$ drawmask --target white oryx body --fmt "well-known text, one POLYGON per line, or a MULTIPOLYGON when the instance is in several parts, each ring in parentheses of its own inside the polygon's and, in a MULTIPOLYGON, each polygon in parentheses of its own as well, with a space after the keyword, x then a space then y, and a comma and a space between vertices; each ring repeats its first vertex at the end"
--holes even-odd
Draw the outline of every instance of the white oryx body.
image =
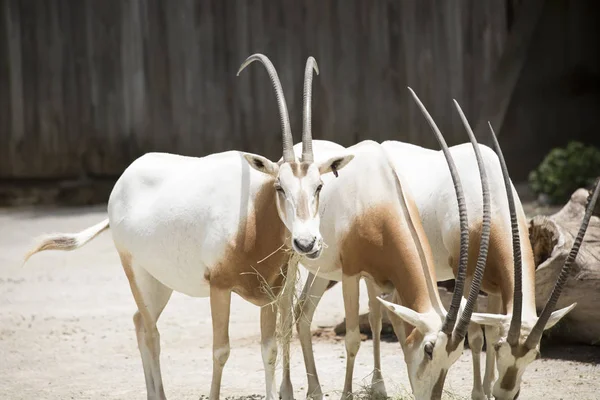
MULTIPOLYGON (((396 170, 401 172, 414 197, 425 231, 432 247, 438 280, 455 279, 458 252, 459 224, 452 184, 448 178, 447 166, 442 152, 396 141, 386 141, 382 143, 396 170)), ((493 150, 481 145, 481 151, 489 178, 492 203, 492 226, 487 264, 481 288, 488 294, 488 312, 499 314, 513 314, 514 278, 513 247, 511 241, 511 221, 506 189, 498 156, 493 150)), ((473 323, 469 330, 469 342, 473 353, 474 375, 473 399, 485 399, 492 397, 511 400, 519 393, 521 377, 527 365, 539 356, 538 349, 522 352, 520 357, 515 357, 512 351, 500 350, 499 345, 506 342, 511 318, 498 319, 478 320, 487 325, 485 329, 488 345, 485 374, 482 385, 479 362, 483 339, 480 328, 473 323), (495 360, 498 355, 499 378, 493 388, 496 370, 495 360), (518 366, 517 371, 509 369, 513 366, 518 366)), ((529 239, 527 220, 517 193, 511 183, 518 224, 522 265, 522 304, 521 343, 525 341, 538 319, 535 302, 535 263, 529 239)), ((475 241, 478 234, 477 219, 482 210, 481 193, 476 161, 469 144, 462 144, 450 148, 464 187, 470 222, 469 227, 475 241)), ((544 328, 548 329, 557 323, 572 307, 568 307, 554 312, 544 328)), ((474 268, 475 257, 471 256, 469 264, 468 280, 474 268)))
MULTIPOLYGON (((251 168, 240 152, 230 151, 199 158, 160 153, 149 153, 134 161, 124 172, 114 187, 108 205, 110 226, 115 246, 122 251, 130 254, 142 268, 167 287, 190 296, 209 297, 211 280, 217 279, 220 265, 236 254, 240 237, 249 229, 254 230, 255 218, 276 218, 274 178, 251 168), (262 197, 258 198, 260 191, 266 192, 262 197), (259 204, 266 199, 268 204, 259 204)), ((262 259, 285 244, 284 225, 277 219, 271 233, 260 233, 265 252, 262 259)), ((255 260, 253 264, 239 267, 252 272, 251 265, 259 272, 265 267, 255 260)), ((241 295, 253 301, 252 296, 240 287, 241 295)), ((254 242, 256 238, 248 237, 245 241, 254 242)), ((265 299, 257 300, 257 305, 261 304, 265 299)))
MULTIPOLYGON (((436 274, 439 282, 455 278, 458 255, 460 230, 456 199, 442 150, 437 151, 397 141, 384 141, 382 145, 392 161, 396 170, 401 172, 412 192, 426 233, 431 245, 436 268, 436 274)), ((489 312, 506 314, 508 310, 512 310, 514 282, 513 254, 511 240, 511 224, 507 198, 498 156, 490 147, 481 145, 481 152, 489 178, 492 207, 492 225, 489 250, 482 288, 488 295, 489 312)), ((449 147, 464 187, 465 198, 469 212, 469 230, 476 240, 481 221, 482 200, 477 165, 470 143, 449 147)), ((471 326, 469 332, 469 343, 473 354, 474 380, 472 399, 485 399, 490 395, 495 373, 493 345, 500 340, 498 329, 486 328, 486 334, 489 344, 486 361, 486 371, 482 386, 479 361, 484 339, 478 326, 471 326)), ((511 185, 518 213, 521 250, 523 256, 523 321, 532 321, 530 329, 537 318, 535 303, 534 274, 535 268, 532 251, 529 241, 526 218, 516 191, 511 185)), ((468 280, 473 271, 475 256, 471 254, 468 272, 468 280)))
MULTIPOLYGON (((235 292, 255 305, 264 306, 277 298, 284 332, 292 330, 291 305, 294 278, 285 280, 286 273, 295 276, 295 263, 290 263, 292 271, 287 271, 292 251, 310 258, 318 258, 322 247, 318 209, 321 175, 344 167, 352 158, 344 153, 318 164, 313 162, 309 143, 304 134, 302 156, 299 162, 292 151, 293 141, 283 92, 275 69, 265 56, 257 54, 246 59, 240 70, 253 61, 260 61, 265 65, 275 89, 281 116, 283 136, 283 160, 277 164, 261 156, 232 151, 197 158, 161 153, 150 153, 134 161, 119 178, 110 196, 106 220, 77 234, 54 234, 47 237, 26 256, 48 249, 72 250, 80 247, 109 227, 138 308, 133 317, 145 375, 148 399, 165 399, 160 368, 160 342, 156 322, 174 290, 193 296, 210 298, 213 332, 213 371, 210 400, 219 399, 223 368, 229 356, 229 321, 231 293, 235 292)), ((267 400, 278 399, 275 381, 277 307, 266 306, 261 309, 261 339, 267 400)), ((280 394, 284 400, 294 399, 289 370, 289 342, 284 340, 284 375, 280 394)), ((306 67, 311 79, 315 61, 311 56, 306 67)))
MULTIPOLYGON (((426 233, 432 248, 438 281, 443 281, 455 278, 453 266, 449 261, 451 257, 456 263, 460 231, 456 197, 445 159, 441 150, 433 150, 411 144, 395 141, 384 141, 381 145, 391 159, 395 169, 401 173, 415 200, 426 233)), ((498 235, 498 242, 506 242, 501 249, 507 253, 502 256, 512 260, 512 247, 510 241, 510 219, 506 194, 498 157, 492 149, 484 145, 480 145, 481 154, 484 161, 490 182, 490 191, 492 207, 492 221, 498 235)), ((482 193, 476 160, 470 143, 453 146, 449 148, 460 176, 469 213, 469 226, 471 231, 480 223, 482 211, 482 193)), ((510 271, 500 271, 493 281, 491 277, 495 260, 488 256, 486 272, 482 288, 490 294, 501 295, 503 291, 512 304, 513 280, 512 261, 510 271)), ((517 194, 513 187, 513 193, 517 202, 519 215, 524 231, 520 230, 522 241, 522 252, 532 253, 528 241, 527 221, 517 194)), ((524 303, 533 306, 533 310, 523 310, 536 316, 533 294, 528 291, 524 296, 524 303)), ((525 274, 523 278, 524 287, 533 288, 534 284, 533 275, 525 274)), ((534 265, 525 263, 524 270, 534 270, 534 265)))
MULTIPOLYGON (((424 232, 412 194, 402 175, 396 171, 382 146, 372 141, 366 141, 345 149, 355 157, 342 176, 336 178, 329 174, 323 177, 325 184, 320 200, 321 232, 326 245, 320 258, 316 260, 303 259, 301 264, 311 272, 299 303, 298 329, 307 371, 309 397, 320 399, 322 395, 312 352, 310 326, 314 311, 330 279, 342 281, 346 319, 346 373, 343 397, 351 395, 354 361, 361 342, 358 326, 358 306, 359 280, 366 277, 369 293, 374 345, 373 390, 385 396, 385 387, 381 378, 379 349, 381 325, 381 301, 389 311, 394 328, 403 349, 413 393, 417 399, 440 399, 447 371, 463 352, 462 344, 473 308, 460 314, 460 323, 455 327, 456 318, 459 313, 460 298, 453 302, 448 314, 440 301, 430 245, 424 232), (377 298, 380 293, 392 293, 394 304, 377 298)), ((318 158, 329 159, 329 152, 342 151, 343 147, 327 141, 312 141, 318 158)), ((482 167, 481 183, 487 188, 487 180, 482 167)), ((441 134, 436 130, 437 137, 443 141, 441 134)), ((482 240, 482 249, 487 246, 482 240)), ((455 201, 455 214, 458 208, 455 201)))
MULTIPOLYGON (((309 327, 313 312, 324 289, 320 290, 323 283, 327 284, 329 279, 342 281, 346 314, 346 327, 347 367, 343 398, 352 393, 352 374, 354 361, 360 345, 360 337, 358 329, 358 290, 360 277, 367 278, 368 287, 377 294, 399 292, 405 306, 415 312, 427 316, 428 320, 423 322, 424 335, 415 334, 415 350, 411 353, 415 361, 406 359, 412 372, 423 360, 423 346, 426 338, 435 343, 444 318, 443 308, 435 287, 435 272, 431 263, 430 251, 423 232, 409 192, 404 189, 380 144, 372 141, 364 141, 345 149, 355 157, 338 178, 330 174, 323 175, 324 187, 320 198, 321 232, 325 246, 318 260, 301 259, 302 265, 311 272, 308 282, 316 275, 323 279, 315 280, 314 285, 308 283, 301 301, 303 308, 298 314, 298 327, 307 369, 308 393, 312 398, 321 397, 321 389, 314 368, 309 327)), ((329 152, 340 152, 344 148, 332 142, 314 140, 313 147, 317 160, 329 158, 329 152)), ((428 393, 424 398, 431 395, 439 376, 439 371, 435 374, 422 374, 423 387, 428 393)), ((385 392, 379 371, 378 359, 372 381, 378 391, 385 392)), ((373 298, 370 306, 380 311, 380 303, 373 298)), ((398 325, 404 325, 398 320, 398 325)))

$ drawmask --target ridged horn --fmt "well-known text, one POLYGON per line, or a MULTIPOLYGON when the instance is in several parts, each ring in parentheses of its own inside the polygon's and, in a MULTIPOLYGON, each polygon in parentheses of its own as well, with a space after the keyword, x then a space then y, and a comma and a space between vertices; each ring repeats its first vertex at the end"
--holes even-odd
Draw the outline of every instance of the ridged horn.
POLYGON ((499 159, 506 190, 510 216, 512 236, 514 271, 514 284, 513 305, 512 318, 507 338, 507 342, 512 346, 517 345, 519 340, 520 334, 522 310, 522 261, 519 228, 516 210, 510 177, 507 168, 497 137, 490 122, 488 123, 493 141, 494 148, 499 159))
POLYGON ((448 312, 442 326, 442 331, 450 337, 454 328, 459 310, 465 282, 468 259, 468 245, 469 240, 468 219, 466 204, 463 190, 459 175, 453 159, 443 136, 433 119, 423 104, 413 90, 409 87, 410 92, 422 113, 433 131, 446 159, 453 183, 458 204, 460 223, 460 243, 459 264, 454 291, 448 312))
POLYGON ((303 119, 302 150, 302 161, 307 162, 313 162, 314 160, 312 145, 312 130, 311 132, 312 122, 311 110, 312 102, 312 89, 313 71, 319 76, 319 69, 316 61, 311 55, 307 60, 305 71, 303 99, 303 119))
POLYGON ((283 92, 282 86, 276 70, 270 60, 263 54, 256 53, 248 57, 242 64, 237 72, 237 76, 250 64, 255 61, 261 62, 265 67, 268 73, 275 91, 280 114, 282 131, 283 149, 283 158, 284 162, 293 162, 295 159, 293 148, 293 139, 287 106, 283 92))
POLYGON ((555 308, 564 286, 568 278, 572 264, 576 258, 583 240, 591 217, 600 193, 600 177, 596 182, 594 190, 592 194, 589 198, 585 213, 577 236, 574 241, 569 254, 566 259, 552 292, 541 314, 525 343, 526 347, 531 349, 536 347, 540 340, 546 324, 555 308))
POLYGON ((483 202, 483 217, 479 253, 475 271, 473 275, 472 281, 466 305, 454 332, 454 337, 455 343, 464 339, 471 319, 481 286, 486 265, 489 243, 491 227, 491 207, 489 186, 485 167, 478 144, 471 128, 458 102, 454 100, 455 105, 472 144, 476 158, 478 166, 482 188, 483 202))

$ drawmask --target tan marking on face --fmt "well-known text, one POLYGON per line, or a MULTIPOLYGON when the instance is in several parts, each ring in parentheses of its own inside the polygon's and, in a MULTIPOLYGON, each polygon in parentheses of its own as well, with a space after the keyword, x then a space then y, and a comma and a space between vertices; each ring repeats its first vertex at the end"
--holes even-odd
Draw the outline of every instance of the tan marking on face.
POLYGON ((341 257, 343 274, 349 276, 364 273, 369 274, 378 286, 383 286, 392 283, 400 298, 401 304, 418 312, 429 312, 432 308, 418 251, 399 207, 393 204, 382 204, 365 211, 352 222, 346 235, 341 242, 341 257))
POLYGON ((283 285, 283 275, 287 270, 287 262, 289 258, 289 248, 286 242, 286 229, 278 214, 275 202, 276 192, 273 185, 273 181, 269 181, 259 190, 254 201, 254 206, 245 217, 240 218, 239 231, 236 240, 228 245, 228 249, 225 256, 221 262, 213 268, 208 278, 211 286, 234 291, 247 300, 257 305, 264 305, 273 299, 264 291, 264 283, 268 284, 276 296, 283 285))
POLYGON ((517 367, 513 366, 512 366, 510 367, 509 367, 504 375, 500 385, 501 388, 508 391, 512 391, 515 388, 516 384, 517 377, 518 371, 517 367))
MULTIPOLYGON (((296 211, 297 217, 301 220, 307 220, 311 218, 311 214, 310 209, 309 200, 305 191, 300 191, 296 197, 296 211)), ((293 162, 289 164, 291 169, 294 176, 299 179, 302 179, 306 177, 311 163, 303 162, 299 163, 293 162)))
POLYGON ((309 202, 307 197, 307 193, 305 191, 301 191, 298 195, 296 201, 297 202, 296 207, 296 217, 303 221, 310 219, 311 215, 309 207, 309 202))
POLYGON ((531 349, 530 349, 523 345, 520 344, 516 346, 511 346, 511 352, 513 356, 517 359, 524 357, 531 349))
POLYGON ((291 169, 294 176, 301 179, 307 175, 309 167, 310 167, 311 163, 303 162, 297 163, 299 162, 293 162, 289 164, 291 168, 291 169))

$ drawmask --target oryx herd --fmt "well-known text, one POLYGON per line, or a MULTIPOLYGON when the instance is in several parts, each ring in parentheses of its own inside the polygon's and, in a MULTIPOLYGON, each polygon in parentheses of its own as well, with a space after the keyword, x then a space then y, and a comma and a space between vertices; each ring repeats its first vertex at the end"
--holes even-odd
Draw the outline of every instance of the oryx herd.
POLYGON ((265 371, 266 399, 293 399, 289 357, 289 340, 282 340, 283 378, 278 394, 275 375, 279 333, 296 325, 304 357, 308 383, 307 397, 319 400, 323 397, 313 354, 310 326, 314 312, 330 281, 341 281, 346 319, 346 368, 342 399, 352 396, 353 365, 361 343, 359 329, 359 281, 364 277, 368 290, 374 354, 373 393, 386 395, 380 364, 380 338, 382 310, 387 311, 403 351, 414 398, 440 400, 447 372, 462 354, 467 333, 473 357, 473 399, 517 399, 524 370, 540 355, 541 332, 553 326, 576 305, 554 310, 584 235, 600 189, 596 185, 572 249, 550 297, 539 318, 535 309, 535 267, 525 214, 490 124, 495 150, 479 145, 458 103, 454 101, 471 143, 448 147, 438 127, 413 90, 409 90, 442 148, 441 152, 395 141, 364 141, 347 148, 329 141, 312 140, 311 126, 312 74, 319 71, 315 60, 309 57, 305 68, 302 143, 294 146, 286 102, 277 72, 266 56, 254 53, 242 65, 238 74, 255 60, 265 66, 275 91, 281 118, 283 157, 276 163, 260 155, 230 151, 198 158, 151 152, 134 161, 116 182, 108 203, 108 218, 77 234, 54 234, 44 237, 26 257, 46 249, 71 250, 81 247, 109 227, 138 309, 133 318, 144 371, 148 399, 165 399, 160 366, 160 338, 156 323, 174 290, 194 297, 210 297, 213 335, 213 366, 210 399, 219 399, 223 369, 229 356, 229 317, 232 291, 261 308, 260 319, 262 357, 265 371), (437 289, 437 281, 457 279, 449 310, 444 308, 437 289), (294 304, 295 279, 299 267, 310 272, 300 299, 294 304), (488 313, 477 313, 476 302, 480 289, 488 294, 488 313), (481 377, 480 357, 485 333, 487 344, 485 372, 481 377))

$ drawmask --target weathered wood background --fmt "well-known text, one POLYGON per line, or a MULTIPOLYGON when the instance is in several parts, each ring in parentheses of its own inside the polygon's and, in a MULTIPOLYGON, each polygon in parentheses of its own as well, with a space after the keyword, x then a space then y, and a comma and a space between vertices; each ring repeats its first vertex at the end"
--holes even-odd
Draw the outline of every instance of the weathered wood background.
POLYGON ((236 78, 239 65, 251 53, 262 52, 269 56, 279 72, 286 95, 296 141, 300 140, 303 68, 309 54, 316 57, 322 74, 314 79, 313 136, 349 145, 364 139, 382 140, 395 139, 438 148, 405 87, 412 86, 424 101, 452 145, 466 140, 450 99, 457 98, 471 121, 475 124, 486 97, 486 87, 495 70, 521 2, 513 0, 328 1, 120 0, 0 0, 0 179, 70 179, 83 177, 117 177, 132 160, 147 151, 163 151, 199 156, 231 148, 260 153, 277 160, 281 151, 279 120, 273 89, 263 68, 255 64, 236 78))
POLYGON ((436 144, 410 100, 405 86, 411 85, 436 115, 451 142, 464 140, 456 118, 452 116, 451 97, 457 97, 472 118, 483 86, 502 51, 506 33, 505 1, 300 1, 88 0, 7 1, 3 1, 0 59, 6 60, 0 72, 0 177, 75 177, 81 174, 118 176, 131 160, 147 151, 160 150, 196 156, 235 148, 264 154, 276 159, 280 156, 279 120, 274 94, 264 69, 256 64, 236 78, 237 68, 248 55, 259 51, 269 56, 279 71, 287 98, 296 140, 300 138, 303 70, 307 56, 314 55, 322 69, 314 88, 314 136, 349 145, 363 139, 381 140, 395 138, 421 144, 436 144))

